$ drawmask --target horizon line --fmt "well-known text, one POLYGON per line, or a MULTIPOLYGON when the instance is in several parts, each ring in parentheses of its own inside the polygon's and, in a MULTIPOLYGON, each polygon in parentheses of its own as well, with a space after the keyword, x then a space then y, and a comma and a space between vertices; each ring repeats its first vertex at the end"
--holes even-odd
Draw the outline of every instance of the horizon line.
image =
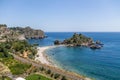
POLYGON ((94 32, 105 33, 103 32, 108 33, 119 33, 120 31, 43 31, 46 32, 66 32, 64 33, 71 32, 75 32, 73 33, 82 32, 92 32, 90 33, 94 32))

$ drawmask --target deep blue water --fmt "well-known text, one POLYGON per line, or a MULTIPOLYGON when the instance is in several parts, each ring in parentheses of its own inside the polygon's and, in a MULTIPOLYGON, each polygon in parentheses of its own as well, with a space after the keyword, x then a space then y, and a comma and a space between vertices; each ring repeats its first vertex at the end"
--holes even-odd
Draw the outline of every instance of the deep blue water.
MULTIPOLYGON (((46 54, 49 55, 49 56, 54 62, 55 63, 59 66, 67 70, 76 72, 76 73, 93 78, 97 80, 120 80, 120 33, 92 33, 84 32, 85 35, 91 37, 95 40, 100 40, 103 44, 104 42, 104 47, 102 49, 98 50, 92 50, 88 48, 78 47, 59 47, 47 50, 46 49, 46 54)), ((69 33, 65 32, 67 33, 46 33, 47 36, 48 34, 48 38, 41 40, 29 40, 30 43, 39 43, 39 46, 42 46, 53 45, 53 41, 57 39, 62 40, 70 37, 74 34, 72 33, 73 32, 69 33)))

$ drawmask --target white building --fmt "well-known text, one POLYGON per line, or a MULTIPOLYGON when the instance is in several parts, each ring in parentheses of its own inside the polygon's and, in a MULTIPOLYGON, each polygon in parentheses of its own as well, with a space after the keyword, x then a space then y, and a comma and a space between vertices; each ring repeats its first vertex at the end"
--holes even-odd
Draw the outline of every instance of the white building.
POLYGON ((26 80, 24 78, 20 77, 19 77, 14 80, 26 80))

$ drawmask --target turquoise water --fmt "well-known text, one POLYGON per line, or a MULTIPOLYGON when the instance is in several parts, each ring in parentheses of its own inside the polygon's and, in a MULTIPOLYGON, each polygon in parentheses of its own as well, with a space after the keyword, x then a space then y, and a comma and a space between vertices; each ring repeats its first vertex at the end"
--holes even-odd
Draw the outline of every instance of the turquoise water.
MULTIPOLYGON (((54 62, 55 63, 59 66, 67 70, 76 72, 76 73, 84 75, 89 77, 94 78, 97 80, 120 80, 120 37, 120 33, 82 33, 84 34, 93 38, 93 39, 102 41, 104 43, 104 47, 102 49, 98 50, 92 50, 88 48, 82 47, 59 47, 47 50, 46 53, 46 54, 50 56, 50 57, 54 62)), ((53 45, 53 41, 57 39, 62 40, 66 38, 69 38, 74 33, 46 33, 49 37, 45 39, 41 40, 29 40, 30 43, 39 43, 39 46, 42 46, 53 45)))

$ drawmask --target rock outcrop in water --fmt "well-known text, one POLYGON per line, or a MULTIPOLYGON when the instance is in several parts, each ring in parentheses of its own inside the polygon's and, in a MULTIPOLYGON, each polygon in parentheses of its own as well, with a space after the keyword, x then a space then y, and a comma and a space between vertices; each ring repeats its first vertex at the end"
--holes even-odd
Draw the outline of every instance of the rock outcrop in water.
POLYGON ((92 49, 100 49, 101 48, 103 44, 102 45, 100 41, 96 41, 96 42, 91 38, 86 36, 82 34, 80 34, 74 33, 72 37, 64 40, 65 41, 60 41, 58 40, 54 41, 55 46, 56 45, 60 45, 63 44, 69 46, 81 46, 90 47, 92 49))

